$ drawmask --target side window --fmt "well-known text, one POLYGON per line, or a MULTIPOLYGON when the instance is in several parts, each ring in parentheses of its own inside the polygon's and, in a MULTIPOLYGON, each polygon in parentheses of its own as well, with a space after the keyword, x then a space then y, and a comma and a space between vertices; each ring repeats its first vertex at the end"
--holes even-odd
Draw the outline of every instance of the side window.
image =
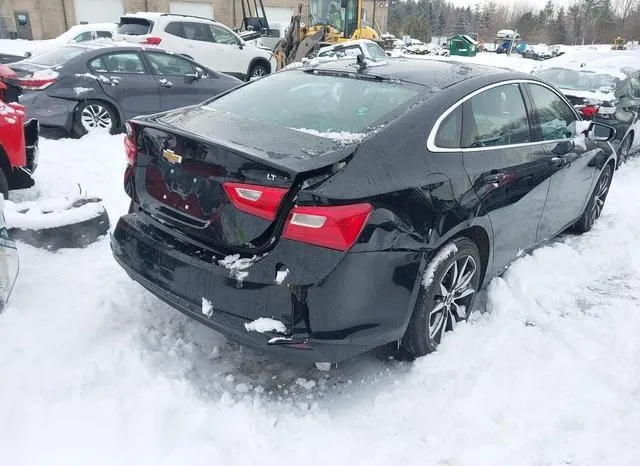
POLYGON ((89 66, 93 71, 101 73, 105 73, 108 72, 108 71, 101 57, 98 57, 89 62, 89 66))
POLYGON ((517 84, 508 84, 486 90, 476 95, 464 103, 464 125, 462 139, 462 148, 470 148, 509 145, 531 142, 530 128, 523 97, 517 84))
POLYGON ((449 114, 441 124, 435 139, 435 145, 440 148, 459 148, 461 140, 462 118, 462 106, 458 106, 453 112, 449 114))
POLYGON ((550 141, 569 138, 572 137, 572 131, 567 128, 577 119, 572 109, 553 91, 541 85, 527 84, 528 88, 540 122, 540 126, 542 133, 542 137, 544 141, 550 141))
POLYGON ((187 22, 182 22, 182 28, 184 32, 183 38, 190 40, 208 42, 214 42, 214 38, 207 24, 203 23, 187 22))
POLYGON ((640 98, 640 76, 636 74, 636 75, 632 76, 629 81, 630 95, 633 98, 640 98))
POLYGON ((374 43, 373 44, 369 43, 366 44, 366 45, 372 58, 376 60, 386 60, 388 57, 384 50, 378 45, 374 43))
POLYGON ((195 74, 195 69, 191 62, 175 55, 156 52, 147 52, 147 56, 149 59, 154 74, 176 76, 186 76, 195 74))
POLYGON ((72 42, 77 43, 88 41, 92 40, 92 33, 91 31, 87 31, 76 36, 72 39, 72 42))
POLYGON ((171 22, 165 27, 164 31, 169 34, 175 36, 184 38, 185 37, 181 22, 171 22))
POLYGON ((226 29, 217 25, 209 25, 210 29, 213 36, 214 42, 224 44, 237 45, 238 41, 236 37, 233 33, 226 29))
POLYGON ((97 31, 97 37, 100 38, 112 38, 112 33, 109 31, 97 31))
POLYGON ((121 73, 145 74, 145 71, 143 63, 138 53, 132 52, 116 52, 102 55, 102 56, 91 61, 89 65, 95 72, 121 73))

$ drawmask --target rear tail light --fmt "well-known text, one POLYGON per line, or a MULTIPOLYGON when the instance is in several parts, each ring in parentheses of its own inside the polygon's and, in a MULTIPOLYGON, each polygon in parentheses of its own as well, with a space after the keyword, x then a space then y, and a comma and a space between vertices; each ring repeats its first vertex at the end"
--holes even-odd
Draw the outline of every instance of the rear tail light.
POLYGON ((293 208, 289 216, 283 235, 286 238, 305 243, 342 251, 347 251, 353 246, 362 232, 372 211, 372 206, 366 203, 352 205, 336 206, 297 206, 293 208))
POLYGON ((160 44, 162 39, 159 37, 147 37, 144 41, 143 43, 145 44, 152 45, 158 45, 160 44))
POLYGON ((584 117, 588 119, 592 118, 598 113, 599 107, 594 105, 587 105, 580 110, 584 117))
POLYGON ((137 159, 137 145, 136 140, 135 129, 133 125, 128 122, 125 123, 126 134, 124 140, 125 151, 128 163, 133 166, 137 159))
POLYGON ((224 182, 223 187, 229 199, 236 209, 271 221, 275 219, 280 203, 288 191, 287 189, 247 184, 242 183, 224 182))
POLYGON ((21 87, 26 90, 41 90, 45 89, 56 82, 55 78, 38 79, 30 78, 23 78, 19 80, 20 86, 21 87))

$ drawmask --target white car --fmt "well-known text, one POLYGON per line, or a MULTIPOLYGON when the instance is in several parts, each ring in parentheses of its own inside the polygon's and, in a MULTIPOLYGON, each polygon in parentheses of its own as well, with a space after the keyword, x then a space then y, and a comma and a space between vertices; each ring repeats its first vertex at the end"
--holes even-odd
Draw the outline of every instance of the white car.
POLYGON ((69 30, 52 39, 38 41, 27 50, 32 56, 50 49, 55 46, 79 43, 100 39, 110 39, 118 26, 116 23, 94 23, 92 24, 84 24, 72 26, 69 30))
POLYGON ((160 13, 139 12, 122 16, 113 38, 117 41, 125 41, 153 45, 160 45, 166 50, 186 56, 210 68, 245 80, 269 74, 276 69, 276 61, 271 51, 245 41, 229 28, 214 20, 194 16, 160 13))
POLYGON ((312 58, 304 58, 300 61, 291 63, 282 69, 282 71, 298 68, 312 64, 344 59, 352 59, 362 54, 366 60, 374 62, 385 61, 388 57, 387 53, 376 42, 366 39, 360 39, 358 40, 350 40, 333 45, 320 48, 312 58))

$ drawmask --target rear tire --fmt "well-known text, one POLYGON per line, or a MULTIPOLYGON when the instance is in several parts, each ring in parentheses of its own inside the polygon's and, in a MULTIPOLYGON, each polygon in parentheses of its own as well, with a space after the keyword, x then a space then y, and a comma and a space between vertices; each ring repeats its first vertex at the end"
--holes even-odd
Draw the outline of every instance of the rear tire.
POLYGON ((613 174, 613 170, 611 164, 607 164, 602 171, 599 177, 585 210, 579 220, 574 224, 574 228, 575 233, 580 234, 590 231, 602 212, 611 183, 613 174))
POLYGON ((79 138, 97 129, 108 130, 110 134, 115 134, 117 130, 119 122, 118 115, 114 108, 109 104, 100 100, 86 100, 79 103, 74 115, 74 122, 72 130, 72 136, 79 138))
POLYGON ((436 350, 446 332, 455 328, 456 323, 466 320, 473 306, 479 288, 482 263, 478 248, 474 242, 465 237, 459 237, 444 245, 430 261, 421 280, 420 291, 408 326, 402 341, 403 347, 415 357, 423 356, 436 350))

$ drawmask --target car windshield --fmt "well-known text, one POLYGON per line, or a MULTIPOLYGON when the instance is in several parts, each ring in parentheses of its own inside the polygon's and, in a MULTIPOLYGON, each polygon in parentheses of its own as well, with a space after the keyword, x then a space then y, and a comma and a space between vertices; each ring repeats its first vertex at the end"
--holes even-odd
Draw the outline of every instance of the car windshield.
POLYGON ((297 71, 285 71, 253 82, 206 104, 204 108, 242 118, 314 133, 323 136, 332 133, 346 133, 361 134, 370 132, 375 127, 389 120, 408 106, 410 102, 418 96, 422 88, 412 85, 343 77, 329 76, 297 71))
POLYGON ((85 49, 81 47, 67 46, 53 48, 26 60, 30 63, 47 66, 54 66, 62 64, 75 57, 85 52, 85 49))
POLYGON ((618 77, 609 73, 590 70, 577 70, 561 68, 552 68, 537 72, 536 75, 562 89, 591 92, 612 92, 615 88, 619 81, 618 77))

